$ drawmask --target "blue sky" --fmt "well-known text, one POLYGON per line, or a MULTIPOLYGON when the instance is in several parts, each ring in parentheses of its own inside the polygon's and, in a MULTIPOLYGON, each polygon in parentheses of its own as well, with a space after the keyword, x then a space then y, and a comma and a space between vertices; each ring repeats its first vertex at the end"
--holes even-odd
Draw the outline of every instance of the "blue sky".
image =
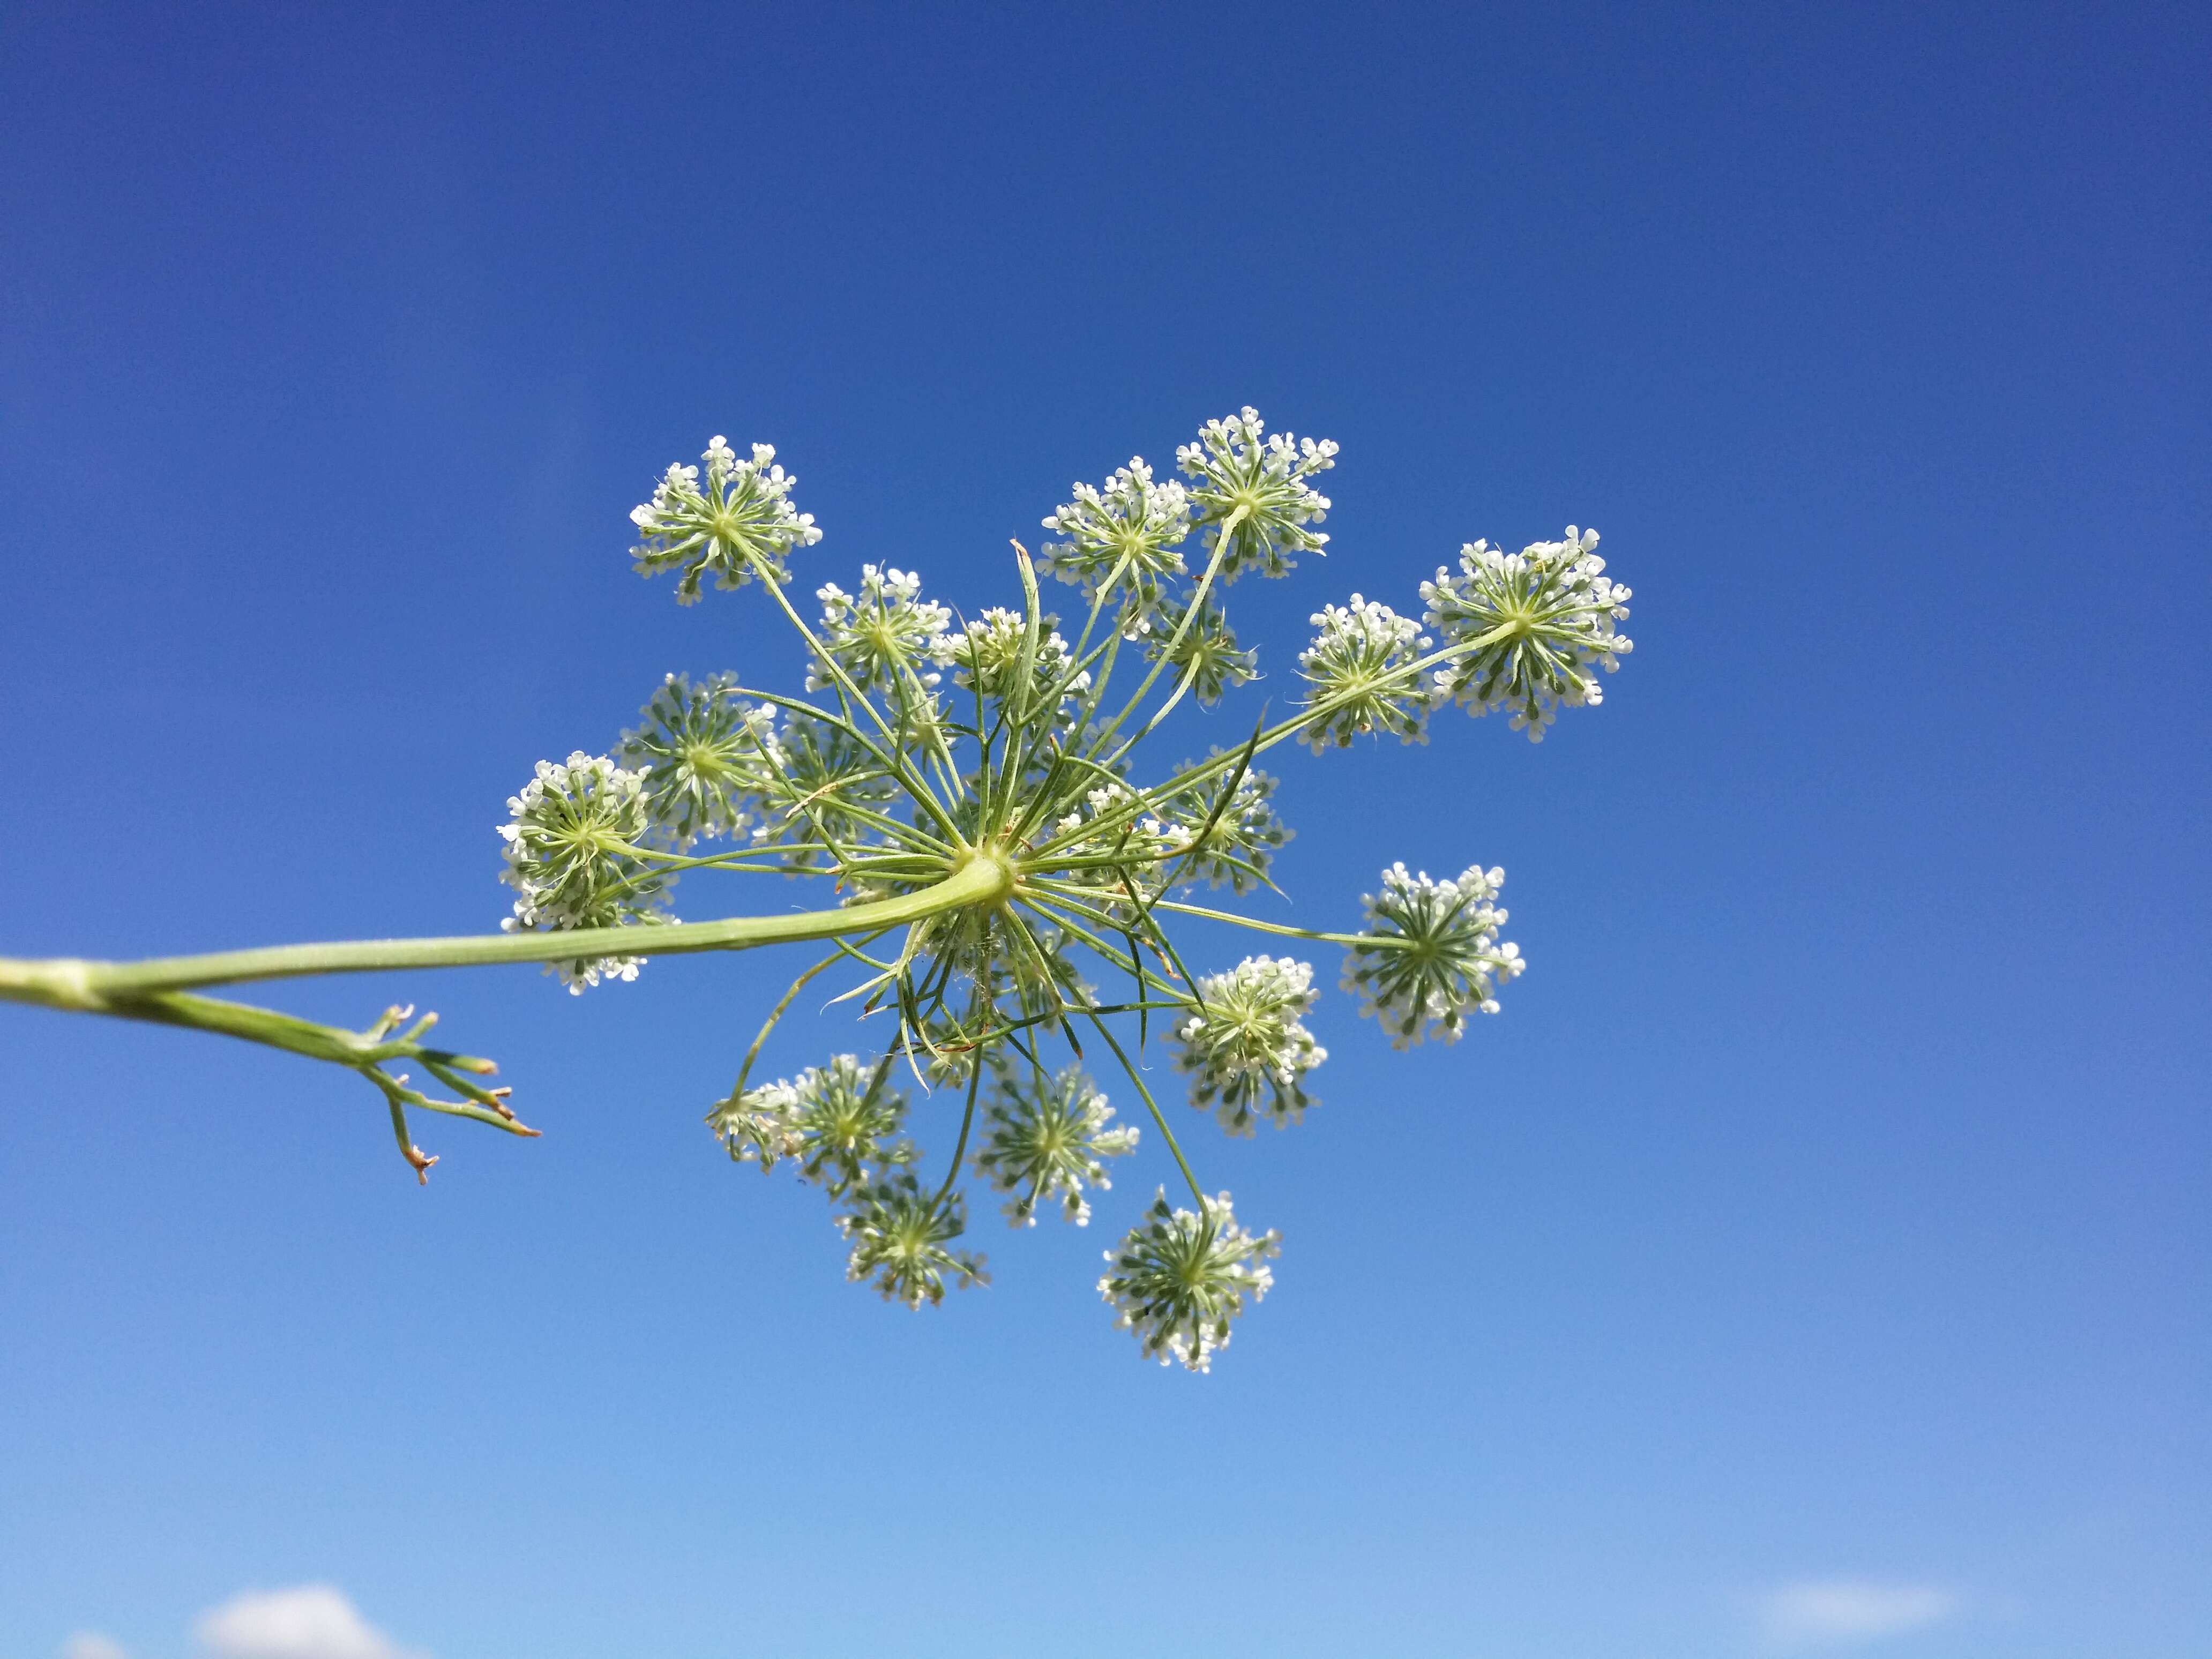
MULTIPOLYGON (((916 1316, 848 1285, 817 1196, 728 1164, 698 1122, 790 968, 766 956, 669 962, 578 1000, 526 969, 300 984, 270 1000, 348 1024, 411 998, 504 1064, 542 1142, 426 1126, 444 1163, 418 1190, 358 1083, 214 1040, 0 1009, 0 1652, 185 1659, 1164 1652, 1668 1658, 1779 1651, 2173 1659, 2212 1650, 2212 1022, 2205 1018, 2208 430, 2206 25, 2187 9, 1295 9, 303 10, 65 5, 0 17, 0 706, 19 779, 0 831, 0 951, 125 956, 301 939, 489 928, 504 910, 492 826, 536 758, 607 745, 665 671, 798 672, 748 593, 682 611, 629 570, 627 509, 712 432, 776 443, 825 531, 805 585, 889 559, 971 611, 1012 592, 1004 542, 1135 451, 1164 464, 1202 420, 1252 402, 1275 424, 1339 440, 1330 558, 1235 600, 1281 696, 1310 610, 1354 590, 1400 605, 1467 539, 1521 543, 1592 524, 1635 599, 1634 658, 1542 747, 1450 713, 1427 746, 1282 760, 1296 914, 1340 926, 1383 864, 1500 863, 1528 973, 1464 1042, 1399 1055, 1335 994, 1313 1018, 1332 1054, 1304 1127, 1247 1144, 1194 1134, 1204 1178, 1286 1237, 1274 1290, 1208 1378, 1144 1365, 1091 1291, 1099 1250, 1167 1173, 1151 1146, 1089 1230, 979 1227, 997 1282, 916 1316)), ((773 1063, 793 1070, 853 1040, 834 1011, 788 1026, 773 1063)), ((1185 727, 1191 749, 1246 729, 1249 702, 1185 727)))

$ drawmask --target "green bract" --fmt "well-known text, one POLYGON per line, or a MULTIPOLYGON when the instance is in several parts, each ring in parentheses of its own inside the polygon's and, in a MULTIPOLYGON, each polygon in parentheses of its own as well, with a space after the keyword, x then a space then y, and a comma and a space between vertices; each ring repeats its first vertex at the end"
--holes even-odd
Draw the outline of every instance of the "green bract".
POLYGON ((1294 708, 1216 725, 1206 759, 1169 764, 1157 734, 1171 718, 1196 719, 1257 673, 1223 610, 1223 589, 1245 573, 1279 578, 1326 544, 1316 476, 1335 465, 1334 443, 1270 434, 1253 410, 1206 424, 1165 483, 1139 457, 1051 514, 1048 570, 1079 591, 1081 615, 1048 615, 1029 554, 1017 547, 1010 602, 960 617, 908 569, 862 563, 848 588, 824 580, 812 621, 793 605, 789 559, 822 538, 765 444, 744 461, 718 436, 698 466, 674 465, 635 512, 637 568, 696 600, 708 575, 781 615, 804 647, 805 672, 782 689, 670 674, 611 753, 539 763, 499 828, 515 904, 501 935, 272 947, 144 963, 0 962, 0 996, 243 1036, 358 1071, 380 1091, 408 1162, 429 1166, 410 1137, 409 1109, 450 1112, 525 1134, 483 1060, 428 1047, 400 1010, 356 1032, 199 994, 203 988, 286 975, 514 962, 545 963, 574 989, 637 975, 645 956, 813 942, 817 951, 769 1014, 708 1121, 734 1160, 793 1170, 829 1194, 854 1277, 917 1308, 984 1275, 964 1249, 964 1177, 988 1181, 1018 1226, 1050 1204, 1079 1224, 1139 1139, 1108 1102, 1125 1085, 1197 1207, 1152 1204, 1115 1252, 1102 1291, 1147 1355, 1205 1370, 1237 1316, 1267 1290, 1278 1237, 1238 1227, 1225 1194, 1206 1195, 1148 1081, 1173 1069, 1232 1135, 1299 1121, 1326 1051, 1306 1023, 1319 999, 1310 963, 1289 954, 1193 967, 1186 918, 1345 948, 1345 982, 1401 1047, 1432 1034, 1449 1042, 1523 965, 1493 902, 1504 872, 1474 866, 1449 883, 1389 868, 1358 932, 1326 932, 1280 920, 1271 861, 1291 836, 1278 807, 1295 794, 1257 763, 1298 738, 1321 751, 1365 735, 1421 738, 1432 707, 1504 708, 1536 737, 1559 706, 1597 702, 1595 672, 1616 665, 1627 591, 1605 579, 1590 532, 1507 556, 1478 542, 1422 590, 1427 629, 1362 593, 1316 611, 1294 708), (749 1079, 784 1016, 817 979, 817 998, 860 1015, 873 1046, 757 1085, 749 1079), (664 908, 679 872, 691 895, 731 877, 805 877, 811 902, 781 885, 714 921, 678 922, 664 908), (432 1098, 387 1067, 414 1064, 459 1098, 432 1098))

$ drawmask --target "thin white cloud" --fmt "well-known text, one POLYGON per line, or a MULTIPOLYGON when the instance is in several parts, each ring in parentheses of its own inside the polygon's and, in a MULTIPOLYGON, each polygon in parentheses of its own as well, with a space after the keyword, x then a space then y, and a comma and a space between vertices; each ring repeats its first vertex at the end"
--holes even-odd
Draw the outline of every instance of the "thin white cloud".
POLYGON ((1954 1592, 1935 1586, 1877 1583, 1861 1580, 1804 1581, 1782 1586, 1761 1598, 1760 1609, 1767 1636, 1778 1644, 1789 1647, 1862 1644, 1931 1626, 1956 1616, 1961 1600, 1954 1592))
POLYGON ((112 1638, 97 1632, 79 1632, 70 1637, 60 1650, 61 1659, 130 1659, 124 1647, 112 1638))
POLYGON ((217 1659, 425 1659, 424 1656, 402 1649, 383 1632, 367 1622, 348 1597, 332 1585, 312 1584, 265 1592, 246 1591, 202 1615, 195 1629, 199 1643, 217 1659))

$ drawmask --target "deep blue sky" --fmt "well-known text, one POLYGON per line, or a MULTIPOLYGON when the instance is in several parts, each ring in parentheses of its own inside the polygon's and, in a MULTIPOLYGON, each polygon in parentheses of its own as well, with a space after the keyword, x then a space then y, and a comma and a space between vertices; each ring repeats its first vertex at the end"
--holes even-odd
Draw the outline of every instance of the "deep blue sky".
MULTIPOLYGON (((1858 1584, 1885 1655, 2177 1659, 2212 1650, 2212 1022, 2206 1014, 2209 57, 2203 15, 2182 7, 1468 9, 855 8, 580 14, 70 4, 0 15, 0 714, 16 779, 0 823, 0 951, 119 956, 330 936, 489 928, 504 910, 492 825, 537 757, 605 746, 666 670, 796 672, 750 592, 683 611, 629 571, 627 509, 712 432, 777 443, 828 537, 802 563, 806 586, 888 558, 971 609, 1013 592, 1004 541, 1136 450, 1154 459, 1238 404, 1342 444, 1330 559, 1235 600, 1281 696, 1310 611, 1353 589, 1400 605, 1459 544, 1595 525, 1635 599, 1635 657, 1542 747, 1446 714, 1430 748, 1281 759, 1297 915, 1341 926, 1382 863, 1500 863, 1529 972, 1464 1043, 1398 1055, 1334 993, 1314 1022, 1333 1054, 1303 1129, 1231 1144, 1192 1119, 1203 1177, 1287 1237, 1275 1291, 1207 1379, 1143 1365, 1091 1291, 1099 1252, 1168 1171, 1152 1146, 1085 1231, 978 1225, 998 1282, 916 1316, 848 1285, 817 1197, 726 1164, 698 1124, 788 966, 770 957, 670 962, 577 1001, 526 969, 301 985, 270 999, 353 1024, 403 996, 442 1008, 453 1041, 501 1057, 540 1143, 427 1123, 442 1164, 418 1191, 360 1084, 219 1041, 0 1007, 0 1648, 38 1659, 95 1630, 139 1659, 184 1659, 194 1617, 240 1589, 331 1582, 398 1640, 444 1659, 1005 1653, 1710 1657, 1771 1648, 1807 1585, 1858 1584)), ((850 1040, 835 1013, 790 1027, 781 1070, 850 1040)), ((1233 702, 1185 746, 1247 729, 1233 702)))

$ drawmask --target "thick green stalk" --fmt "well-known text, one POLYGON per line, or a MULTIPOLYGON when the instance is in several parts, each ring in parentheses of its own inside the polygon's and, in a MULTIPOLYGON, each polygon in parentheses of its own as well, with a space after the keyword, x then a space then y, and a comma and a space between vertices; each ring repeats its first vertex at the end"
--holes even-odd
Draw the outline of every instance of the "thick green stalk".
POLYGON ((996 859, 977 856, 940 882, 915 893, 830 910, 701 922, 501 934, 309 944, 121 963, 65 958, 40 960, 0 958, 0 998, 81 1012, 121 1012, 110 1005, 159 993, 264 979, 392 969, 570 961, 605 956, 691 954, 873 933, 968 906, 1000 902, 1012 891, 1012 872, 996 859))

